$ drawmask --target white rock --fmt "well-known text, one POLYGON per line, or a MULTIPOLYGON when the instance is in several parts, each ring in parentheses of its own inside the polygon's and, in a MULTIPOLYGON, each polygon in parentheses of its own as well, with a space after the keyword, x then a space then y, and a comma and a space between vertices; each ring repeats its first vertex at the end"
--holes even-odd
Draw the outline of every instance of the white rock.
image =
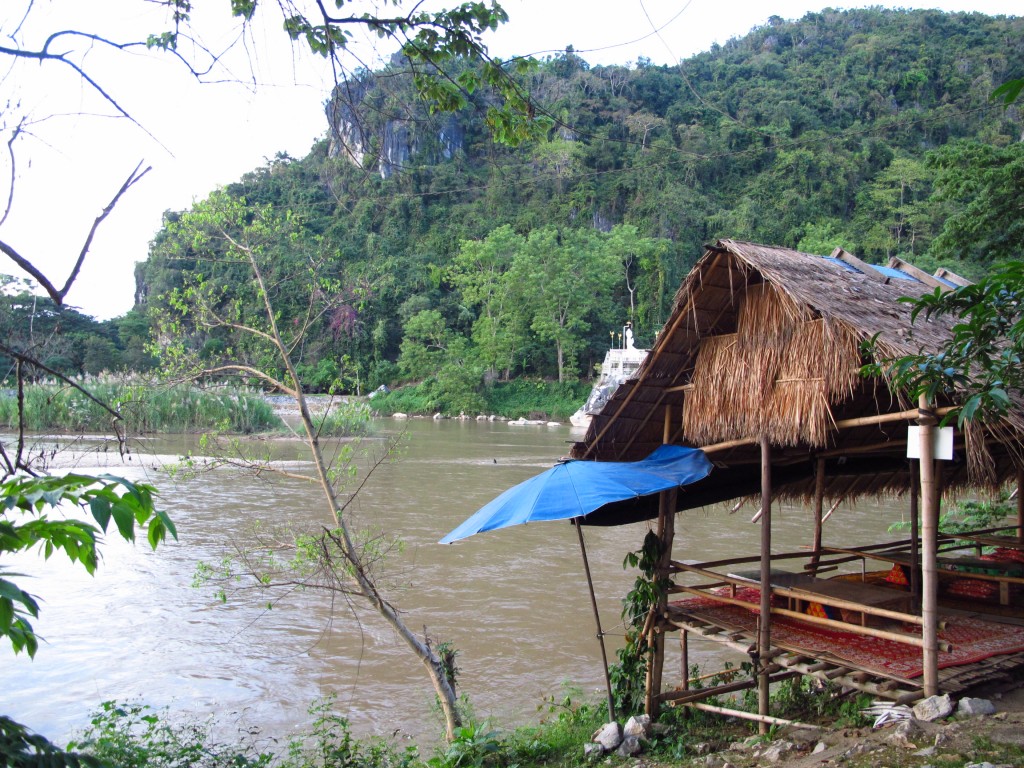
POLYGON ((607 751, 613 751, 622 743, 622 736, 620 727, 617 722, 608 722, 592 735, 591 741, 598 743, 607 751))
POLYGON ((957 715, 964 716, 987 715, 994 714, 996 710, 994 704, 990 701, 986 699, 965 697, 958 702, 957 715))
POLYGON ((827 747, 826 743, 822 741, 819 741, 812 750, 812 754, 818 754, 825 751, 827 747))
POLYGON ((393 420, 394 419, 409 419, 408 414, 400 412, 397 412, 392 415, 393 420))
POLYGON ((776 763, 780 762, 785 754, 793 750, 793 744, 787 741, 778 741, 773 743, 763 752, 762 752, 759 759, 771 763, 776 763))
POLYGON ((948 693, 940 696, 933 696, 923 700, 914 705, 913 710, 914 717, 925 722, 932 722, 949 716, 953 711, 953 703, 948 693))
POLYGON ((626 736, 616 750, 616 754, 621 757, 632 757, 642 753, 642 748, 640 740, 637 736, 626 736))
POLYGON ((625 737, 634 736, 639 738, 648 736, 650 730, 651 720, 649 716, 645 714, 644 715, 634 716, 630 717, 624 727, 623 732, 625 737))

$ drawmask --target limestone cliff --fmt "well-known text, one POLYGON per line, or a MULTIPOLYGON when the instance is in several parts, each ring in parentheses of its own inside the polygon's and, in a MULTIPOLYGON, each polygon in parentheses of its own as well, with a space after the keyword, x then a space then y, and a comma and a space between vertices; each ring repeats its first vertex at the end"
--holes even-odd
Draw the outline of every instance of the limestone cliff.
POLYGON ((367 77, 343 82, 336 87, 325 108, 329 129, 329 156, 345 157, 355 164, 378 173, 385 180, 414 161, 427 164, 449 159, 458 151, 464 149, 466 130, 461 121, 468 118, 453 114, 430 116, 425 106, 413 99, 411 89, 403 89, 395 83, 367 77))

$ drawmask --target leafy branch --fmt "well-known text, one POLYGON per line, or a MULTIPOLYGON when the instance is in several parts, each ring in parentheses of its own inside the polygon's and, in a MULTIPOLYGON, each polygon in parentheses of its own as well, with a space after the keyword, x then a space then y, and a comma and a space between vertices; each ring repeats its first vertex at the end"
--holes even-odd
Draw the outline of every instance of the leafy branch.
MULTIPOLYGON (((976 418, 984 419, 1005 414, 1013 399, 1024 391, 1024 371, 1020 368, 1024 347, 1024 262, 1014 261, 998 266, 978 283, 943 292, 939 289, 915 299, 902 299, 912 305, 911 323, 921 318, 928 320, 949 316, 954 318, 950 339, 937 350, 926 350, 866 366, 862 371, 867 375, 885 375, 897 389, 904 389, 913 396, 925 395, 931 403, 943 395, 961 404, 957 416, 958 425, 976 418)), ((878 348, 874 338, 867 346, 878 348)))
MULTIPOLYGON (((100 534, 105 533, 112 519, 118 533, 127 541, 135 541, 136 528, 145 529, 148 543, 154 549, 170 534, 177 539, 176 528, 166 513, 154 507, 154 487, 110 475, 91 476, 71 474, 60 477, 17 477, 0 484, 0 556, 41 548, 43 556, 47 559, 56 551, 63 551, 73 563, 78 563, 91 575, 98 566, 97 542, 100 534), (66 516, 49 517, 46 510, 63 511, 69 507, 77 508, 90 516, 96 524, 66 516)), ((9 578, 21 575, 0 567, 0 636, 9 639, 16 654, 23 650, 33 657, 38 649, 38 640, 29 619, 39 617, 38 601, 9 578)))

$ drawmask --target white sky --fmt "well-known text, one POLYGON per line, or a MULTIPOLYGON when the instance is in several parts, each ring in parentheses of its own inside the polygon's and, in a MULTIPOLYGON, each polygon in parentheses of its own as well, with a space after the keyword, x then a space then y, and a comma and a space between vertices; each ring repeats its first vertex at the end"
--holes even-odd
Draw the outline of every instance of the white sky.
MULTIPOLYGON (((84 62, 148 133, 122 119, 113 119, 78 77, 55 66, 23 63, 0 72, 0 125, 25 111, 41 122, 32 127, 33 137, 20 144, 14 206, 8 221, 0 228, 0 237, 42 268, 57 285, 62 285, 92 222, 140 159, 154 168, 124 199, 103 225, 67 302, 102 320, 125 313, 133 305, 134 263, 146 259, 148 243, 159 228, 163 211, 184 209, 219 185, 229 184, 281 151, 301 158, 327 129, 322 107, 332 81, 323 61, 292 48, 276 26, 255 32, 250 44, 253 59, 239 58, 234 74, 250 86, 238 82, 198 85, 165 57, 154 54, 108 54, 96 47, 84 62), (20 112, 10 107, 10 99, 20 100, 20 112)), ((488 41, 493 55, 557 53, 570 44, 589 64, 623 64, 644 56, 659 64, 673 62, 750 31, 774 14, 790 20, 831 4, 796 0, 502 0, 511 20, 488 41)), ((122 39, 163 27, 142 0, 103 0, 102 4, 75 0, 37 0, 22 38, 27 48, 38 47, 46 34, 57 29, 85 30, 122 39)), ((979 11, 990 14, 1020 15, 1021 0, 906 0, 885 6, 979 11)), ((199 28, 227 29, 227 0, 203 0, 192 15, 199 28)), ((8 45, 27 0, 1 0, 0 46, 8 45)), ((19 274, 15 265, 0 254, 0 272, 19 274)), ((368 42, 364 56, 371 62, 373 53, 368 42)))

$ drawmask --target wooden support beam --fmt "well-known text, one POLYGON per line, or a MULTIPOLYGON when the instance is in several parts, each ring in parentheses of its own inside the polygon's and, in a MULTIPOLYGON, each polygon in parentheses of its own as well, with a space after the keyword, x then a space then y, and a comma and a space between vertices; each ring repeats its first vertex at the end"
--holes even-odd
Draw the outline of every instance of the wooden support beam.
POLYGON ((870 265, 864 262, 852 254, 849 253, 840 247, 837 247, 831 254, 832 257, 844 262, 863 274, 870 279, 877 282, 888 283, 891 279, 884 275, 870 265))
POLYGON ((938 288, 944 291, 948 291, 952 290, 951 286, 947 283, 897 257, 892 256, 888 264, 889 267, 905 273, 913 277, 925 285, 931 288, 938 288))
MULTIPOLYGON (((918 408, 904 411, 865 417, 860 417, 842 420, 834 423, 832 429, 838 431, 849 428, 874 425, 898 421, 909 421, 917 418, 919 413, 918 408)), ((755 437, 748 437, 702 446, 701 449, 706 453, 711 453, 758 443, 759 439, 755 437)), ((957 408, 952 406, 937 409, 933 412, 939 417, 944 416, 957 408)))

